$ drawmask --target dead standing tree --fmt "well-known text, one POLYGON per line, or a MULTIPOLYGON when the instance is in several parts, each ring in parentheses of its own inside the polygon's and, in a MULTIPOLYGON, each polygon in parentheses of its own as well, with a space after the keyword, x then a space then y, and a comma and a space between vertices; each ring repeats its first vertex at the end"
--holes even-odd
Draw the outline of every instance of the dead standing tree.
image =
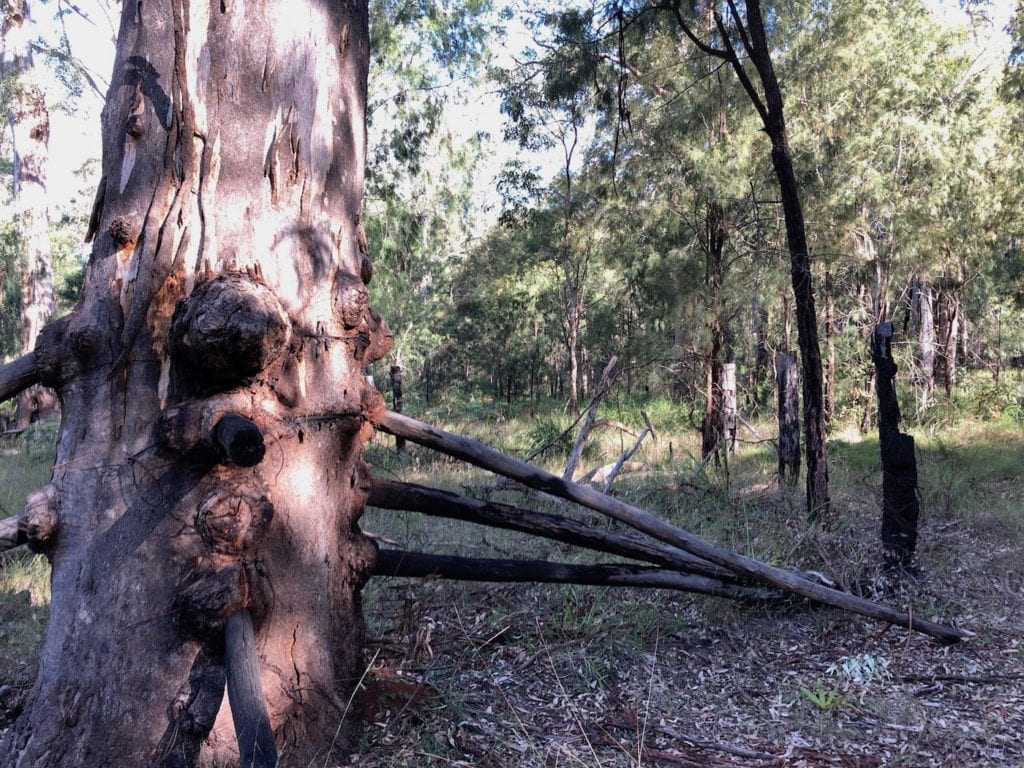
POLYGON ((881 534, 885 563, 895 569, 911 569, 917 541, 917 527, 920 509, 917 493, 917 468, 914 437, 899 430, 900 410, 894 383, 897 367, 892 354, 893 323, 881 323, 874 329, 871 351, 874 364, 879 413, 879 442, 883 477, 882 494, 882 521, 881 534))

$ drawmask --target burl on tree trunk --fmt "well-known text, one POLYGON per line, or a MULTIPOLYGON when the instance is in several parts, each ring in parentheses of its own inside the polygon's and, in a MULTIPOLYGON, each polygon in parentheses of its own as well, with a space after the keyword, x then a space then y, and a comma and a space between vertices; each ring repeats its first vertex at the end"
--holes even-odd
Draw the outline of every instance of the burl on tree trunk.
POLYGON ((0 744, 1 766, 209 766, 239 763, 271 765, 300 766, 335 763, 352 745, 351 696, 362 665, 359 590, 373 563, 374 547, 356 525, 369 489, 369 471, 359 457, 382 397, 365 383, 362 368, 387 353, 391 334, 367 304, 368 257, 360 219, 363 188, 368 30, 366 2, 255 0, 245 3, 172 2, 125 3, 103 129, 103 176, 90 226, 94 244, 79 307, 44 331, 32 359, 44 382, 59 392, 63 416, 52 479, 23 517, 25 538, 52 561, 52 606, 39 674, 20 719, 0 744))
POLYGON ((914 440, 912 436, 899 431, 900 411, 894 384, 897 367, 892 357, 891 344, 893 331, 891 322, 877 325, 873 335, 872 350, 879 409, 879 438, 883 479, 882 494, 882 522, 881 533, 885 563, 891 567, 904 569, 911 568, 917 540, 917 527, 919 515, 919 502, 917 496, 917 471, 914 440))

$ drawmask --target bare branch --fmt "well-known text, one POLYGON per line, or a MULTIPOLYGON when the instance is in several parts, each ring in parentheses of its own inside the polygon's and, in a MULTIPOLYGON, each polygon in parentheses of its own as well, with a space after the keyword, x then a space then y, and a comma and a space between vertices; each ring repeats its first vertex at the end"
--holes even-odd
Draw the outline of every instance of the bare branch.
POLYGON ((627 460, 635 454, 648 434, 654 436, 655 432, 645 412, 643 415, 646 425, 645 430, 639 435, 634 444, 630 449, 622 453, 616 462, 608 476, 603 490, 604 494, 608 494, 618 474, 627 460))
POLYGON ((603 370, 597 392, 589 404, 586 418, 578 436, 572 448, 563 474, 563 478, 571 481, 582 454, 586 440, 595 422, 596 414, 600 402, 610 389, 610 376, 618 357, 613 355, 608 362, 603 370))
MULTIPOLYGON (((733 47, 726 28, 717 10, 714 15, 717 28, 728 46, 730 56, 728 60, 743 87, 766 127, 768 123, 768 111, 762 99, 754 86, 733 47)), ((737 14, 735 20, 740 31, 740 35, 745 47, 748 45, 746 33, 737 14)), ((758 59, 754 58, 755 67, 758 59)), ((762 70, 758 67, 759 75, 762 70)))
POLYGON ((677 4, 660 4, 653 7, 662 10, 666 10, 671 11, 674 15, 678 25, 683 32, 698 49, 710 56, 729 61, 731 51, 716 48, 700 40, 692 30, 683 17, 677 4))
POLYGON ((379 550, 372 575, 395 577, 431 577, 467 581, 523 583, 564 583, 616 587, 664 588, 728 598, 755 601, 784 599, 778 591, 729 585, 716 580, 649 566, 602 564, 594 565, 576 565, 533 560, 512 560, 447 556, 397 550, 379 550))

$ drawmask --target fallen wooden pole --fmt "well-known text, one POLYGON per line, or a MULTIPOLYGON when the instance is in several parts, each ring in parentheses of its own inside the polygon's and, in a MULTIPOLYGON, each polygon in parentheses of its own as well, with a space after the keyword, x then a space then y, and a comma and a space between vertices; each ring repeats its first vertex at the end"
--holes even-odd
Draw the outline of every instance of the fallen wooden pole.
POLYGON ((27 543, 27 537, 24 532, 19 529, 18 520, 18 516, 13 516, 0 520, 0 552, 15 548, 27 543))
POLYGON ((945 642, 955 642, 973 636, 969 632, 922 619, 913 615, 860 597, 821 586, 794 573, 721 548, 709 541, 667 522, 648 512, 588 487, 569 482, 546 471, 504 454, 477 441, 449 433, 416 420, 387 411, 379 411, 372 418, 373 423, 382 430, 463 460, 557 497, 568 499, 620 521, 657 539, 728 569, 739 575, 749 577, 814 601, 917 631, 945 642))
POLYGON ((262 689, 252 617, 248 610, 243 610, 228 618, 225 627, 225 667, 228 697, 237 738, 242 768, 275 768, 278 764, 278 755, 262 689))
POLYGON ((375 479, 367 503, 378 508, 409 511, 516 531, 602 552, 631 558, 721 580, 736 578, 731 572, 681 550, 658 542, 646 541, 640 538, 597 529, 575 520, 558 515, 533 511, 511 505, 463 496, 452 492, 414 484, 375 479))
POLYGON ((6 400, 17 395, 40 381, 40 374, 37 366, 34 352, 30 352, 0 367, 0 401, 6 400))
POLYGON ((515 560, 448 556, 389 549, 379 550, 372 574, 377 576, 422 578, 431 577, 465 581, 524 583, 562 583, 614 587, 664 588, 737 600, 760 601, 784 599, 784 594, 776 590, 738 586, 701 576, 686 574, 657 567, 622 564, 577 565, 534 560, 515 560))

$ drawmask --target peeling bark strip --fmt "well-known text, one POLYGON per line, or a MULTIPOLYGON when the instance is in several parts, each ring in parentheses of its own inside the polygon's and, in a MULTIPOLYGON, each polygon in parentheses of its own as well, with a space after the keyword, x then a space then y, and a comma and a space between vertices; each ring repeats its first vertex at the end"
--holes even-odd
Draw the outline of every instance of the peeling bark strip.
MULTIPOLYGON (((391 333, 371 308, 364 281, 371 275, 361 242, 369 31, 365 1, 261 0, 232 4, 171 0, 157 3, 123 3, 111 88, 103 114, 103 179, 90 225, 94 245, 76 312, 46 327, 34 354, 0 370, 0 393, 14 392, 35 378, 56 388, 64 408, 51 484, 54 504, 36 506, 23 536, 34 537, 52 560, 52 605, 39 673, 20 720, 0 738, 0 768, 57 768, 98 765, 203 768, 239 764, 239 745, 225 693, 225 644, 235 648, 239 618, 249 615, 253 632, 227 660, 263 698, 273 734, 259 733, 261 756, 275 743, 285 768, 343 763, 356 735, 353 721, 339 722, 359 676, 363 627, 358 597, 376 552, 357 525, 369 488, 369 471, 361 458, 370 414, 384 401, 363 379, 362 368, 387 352, 391 333)), ((234 672, 232 705, 252 709, 234 672)))
POLYGON ((479 442, 449 433, 410 418, 385 411, 372 414, 372 420, 380 429, 393 435, 401 435, 414 442, 450 455, 487 470, 516 480, 530 487, 580 504, 628 525, 659 540, 723 567, 738 575, 771 585, 814 601, 924 633, 944 642, 956 642, 971 636, 969 632, 935 623, 853 595, 824 587, 794 573, 721 548, 709 541, 667 522, 648 512, 588 487, 574 484, 541 469, 504 454, 479 442))
POLYGON ((882 522, 881 533, 884 556, 887 564, 895 568, 911 568, 917 540, 917 526, 920 509, 917 493, 917 469, 913 436, 899 431, 900 411, 894 383, 897 367, 892 357, 891 345, 893 332, 892 323, 883 323, 875 327, 871 351, 876 373, 876 382, 879 410, 879 441, 883 476, 882 497, 882 522))

